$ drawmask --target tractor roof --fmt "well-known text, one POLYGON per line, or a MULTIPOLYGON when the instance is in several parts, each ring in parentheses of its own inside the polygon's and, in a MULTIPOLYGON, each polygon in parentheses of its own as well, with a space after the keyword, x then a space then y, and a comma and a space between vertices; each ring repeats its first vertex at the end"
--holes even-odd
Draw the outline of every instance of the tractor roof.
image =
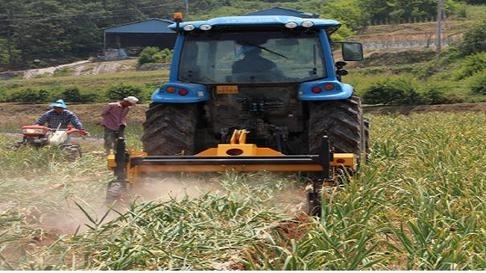
MULTIPOLYGON (((326 29, 329 34, 337 30, 341 24, 337 20, 314 18, 302 18, 293 16, 279 15, 252 15, 248 16, 237 16, 219 17, 207 20, 208 21, 192 21, 180 22, 179 26, 181 30, 188 25, 193 25, 197 29, 202 25, 209 25, 213 28, 222 27, 240 27, 263 26, 280 26, 284 27, 288 22, 294 22, 300 26, 305 22, 312 22, 312 28, 322 29, 326 29)), ((169 26, 170 29, 177 30, 177 24, 175 23, 169 26)))

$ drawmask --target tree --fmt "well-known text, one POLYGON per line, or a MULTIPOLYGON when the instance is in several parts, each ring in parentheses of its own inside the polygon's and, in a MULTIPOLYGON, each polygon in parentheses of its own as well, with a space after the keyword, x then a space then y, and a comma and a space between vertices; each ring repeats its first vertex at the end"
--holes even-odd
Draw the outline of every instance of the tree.
POLYGON ((459 45, 458 48, 459 53, 461 56, 465 56, 486 51, 486 20, 483 20, 478 24, 464 33, 463 39, 459 45))
POLYGON ((17 31, 18 26, 19 22, 16 18, 18 14, 23 14, 25 11, 24 6, 18 5, 18 1, 14 0, 2 0, 0 3, 0 37, 2 37, 3 42, 0 42, 0 49, 1 55, 0 60, 9 66, 15 66, 21 64, 21 51, 17 48, 16 37, 18 36, 17 31))
POLYGON ((62 38, 68 42, 70 50, 70 54, 80 57, 86 57, 102 48, 102 43, 103 33, 101 28, 99 26, 103 20, 103 8, 100 2, 85 3, 81 6, 77 0, 64 8, 65 21, 64 32, 62 38))
MULTIPOLYGON (((435 18, 437 11, 437 0, 361 0, 356 2, 356 4, 360 10, 365 11, 367 22, 387 22, 398 23, 410 21, 417 18, 425 19, 430 18, 435 18)), ((446 10, 450 11, 457 6, 454 0, 446 0, 446 10)))
POLYGON ((14 27, 15 31, 14 40, 16 46, 21 52, 22 62, 27 63, 32 60, 42 58, 54 58, 70 50, 68 44, 65 40, 59 39, 63 34, 63 9, 55 0, 45 0, 43 1, 37 1, 26 4, 23 13, 19 14, 15 17, 15 23, 14 27))
POLYGON ((360 0, 333 0, 324 3, 320 9, 321 17, 327 18, 331 18, 336 19, 340 21, 348 28, 354 31, 356 31, 363 26, 365 26, 367 21, 366 13, 359 9, 358 2, 359 4, 360 0))

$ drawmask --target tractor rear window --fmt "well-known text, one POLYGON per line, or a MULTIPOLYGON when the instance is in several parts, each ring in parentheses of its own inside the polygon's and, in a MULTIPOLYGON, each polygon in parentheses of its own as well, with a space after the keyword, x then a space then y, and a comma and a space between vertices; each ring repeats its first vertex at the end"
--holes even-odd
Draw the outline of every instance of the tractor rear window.
POLYGON ((185 41, 179 65, 179 80, 186 81, 212 84, 221 83, 278 83, 307 81, 326 77, 326 73, 320 41, 317 32, 290 33, 283 31, 267 31, 263 32, 234 32, 198 33, 187 35, 185 41))

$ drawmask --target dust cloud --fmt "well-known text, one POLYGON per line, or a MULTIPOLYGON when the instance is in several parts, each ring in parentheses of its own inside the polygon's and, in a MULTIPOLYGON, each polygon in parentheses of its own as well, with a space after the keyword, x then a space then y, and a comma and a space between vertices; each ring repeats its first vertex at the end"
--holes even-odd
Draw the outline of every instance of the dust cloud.
POLYGON ((157 177, 145 178, 143 182, 138 185, 134 185, 130 191, 132 198, 142 201, 162 201, 179 200, 185 197, 196 198, 207 193, 222 190, 216 176, 212 177, 204 176, 200 177, 196 176, 188 177, 164 176, 166 177, 157 177))
POLYGON ((129 185, 129 189, 122 199, 112 204, 106 204, 106 191, 97 191, 89 193, 89 201, 78 198, 70 198, 63 207, 54 211, 40 212, 46 210, 41 208, 34 209, 35 212, 29 214, 31 218, 37 218, 43 228, 52 233, 61 234, 72 234, 84 232, 94 227, 108 222, 117 218, 123 213, 127 211, 129 206, 134 202, 137 203, 153 201, 162 202, 173 200, 180 200, 185 197, 196 198, 207 193, 221 190, 217 177, 204 176, 200 177, 165 176, 145 178, 142 182, 135 185, 129 185))
MULTIPOLYGON (((106 223, 117 218, 128 210, 131 205, 146 202, 169 202, 173 200, 179 201, 185 198, 197 198, 208 193, 224 193, 228 190, 221 183, 221 174, 192 174, 183 173, 179 174, 159 174, 145 178, 137 184, 129 184, 127 192, 118 200, 111 204, 106 204, 106 185, 98 185, 95 190, 92 185, 87 186, 87 181, 75 183, 74 194, 59 202, 51 203, 52 207, 47 206, 42 202, 37 204, 25 213, 32 222, 38 224, 50 234, 64 235, 77 233, 79 234, 106 223)), ((285 213, 293 215, 300 212, 306 211, 306 193, 302 186, 289 181, 278 190, 272 193, 273 197, 266 201, 268 208, 276 208, 285 213)), ((56 187, 51 187, 49 191, 53 194, 59 196, 62 192, 56 192, 56 187)), ((251 188, 244 188, 250 192, 242 192, 242 194, 251 194, 251 188)), ((248 183, 260 184, 259 179, 248 183)))

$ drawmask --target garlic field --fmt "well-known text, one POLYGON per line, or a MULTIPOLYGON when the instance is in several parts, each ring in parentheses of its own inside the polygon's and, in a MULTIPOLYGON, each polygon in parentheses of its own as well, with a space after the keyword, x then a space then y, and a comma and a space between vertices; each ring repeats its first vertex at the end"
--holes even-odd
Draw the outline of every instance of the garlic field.
MULTIPOLYGON (((486 112, 461 112, 457 113, 412 113, 408 115, 369 115, 371 155, 368 164, 361 169, 361 173, 342 189, 326 195, 323 204, 323 215, 319 220, 303 215, 300 207, 305 200, 304 184, 297 175, 282 176, 269 173, 238 174, 234 173, 194 176, 185 174, 148 180, 143 189, 121 204, 105 204, 105 189, 113 174, 107 169, 100 142, 82 143, 85 153, 77 162, 66 163, 57 149, 11 149, 11 144, 18 139, 10 135, 0 135, 0 269, 9 270, 318 270, 485 270, 486 266, 486 170, 485 134, 486 112)), ((140 139, 136 132, 129 132, 129 144, 140 139)))

